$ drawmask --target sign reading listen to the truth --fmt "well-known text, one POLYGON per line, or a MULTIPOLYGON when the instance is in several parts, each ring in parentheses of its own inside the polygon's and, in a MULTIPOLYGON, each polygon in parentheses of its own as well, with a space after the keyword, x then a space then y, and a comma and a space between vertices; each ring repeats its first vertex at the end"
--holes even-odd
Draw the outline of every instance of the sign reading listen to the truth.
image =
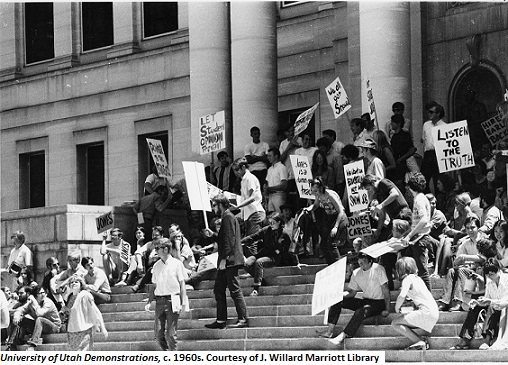
POLYGON ((435 127, 432 132, 438 164, 439 170, 440 173, 467 168, 475 166, 468 128, 466 120, 435 127))

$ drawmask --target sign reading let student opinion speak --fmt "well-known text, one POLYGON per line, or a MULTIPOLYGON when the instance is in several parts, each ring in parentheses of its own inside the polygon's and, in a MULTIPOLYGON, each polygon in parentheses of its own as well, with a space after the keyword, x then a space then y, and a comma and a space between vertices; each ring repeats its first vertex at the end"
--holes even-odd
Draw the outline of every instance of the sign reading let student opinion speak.
POLYGON ((210 114, 202 117, 199 120, 199 133, 200 143, 199 141, 200 154, 202 155, 226 148, 225 135, 225 111, 221 111, 214 114, 210 114))
POLYGON ((156 166, 158 173, 159 177, 165 177, 169 178, 171 176, 166 158, 164 152, 162 144, 160 140, 146 138, 147 142, 154 162, 156 166))
POLYGON ((466 120, 448 124, 434 128, 432 132, 439 169, 440 173, 472 167, 474 167, 475 164, 466 120))
POLYGON ((337 118, 346 112, 351 108, 351 104, 346 92, 342 85, 339 77, 337 77, 332 83, 325 88, 325 91, 328 98, 330 104, 334 113, 335 118, 337 118))

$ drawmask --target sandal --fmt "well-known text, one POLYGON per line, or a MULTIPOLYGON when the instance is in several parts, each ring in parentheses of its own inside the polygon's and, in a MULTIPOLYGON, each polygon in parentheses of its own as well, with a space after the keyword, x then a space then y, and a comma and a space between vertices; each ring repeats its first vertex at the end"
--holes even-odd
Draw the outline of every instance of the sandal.
POLYGON ((452 350, 466 350, 470 348, 468 344, 462 344, 464 345, 459 344, 457 344, 455 345, 449 349, 452 350))
POLYGON ((410 347, 405 348, 405 350, 426 350, 426 343, 423 341, 418 341, 418 342, 414 344, 409 346, 410 347))
POLYGON ((422 337, 422 338, 425 343, 426 348, 424 349, 428 350, 430 349, 430 345, 428 341, 428 338, 426 337, 422 337))

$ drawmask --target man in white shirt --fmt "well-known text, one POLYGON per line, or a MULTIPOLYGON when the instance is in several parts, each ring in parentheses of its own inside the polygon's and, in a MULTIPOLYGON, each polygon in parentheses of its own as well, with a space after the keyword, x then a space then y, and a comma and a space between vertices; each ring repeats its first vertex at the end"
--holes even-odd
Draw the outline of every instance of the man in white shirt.
POLYGON ((260 141, 260 129, 255 126, 250 129, 250 134, 252 138, 252 142, 246 145, 244 149, 244 154, 247 161, 249 165, 249 171, 258 178, 261 187, 263 186, 265 181, 267 172, 268 164, 267 155, 269 147, 268 143, 260 141))
POLYGON ((297 155, 301 156, 305 156, 308 158, 309 164, 309 168, 312 169, 313 157, 314 153, 319 149, 316 147, 312 147, 313 141, 311 136, 307 132, 303 132, 302 135, 302 147, 301 147, 297 149, 296 150, 294 154, 297 155))
POLYGON ((287 139, 283 140, 280 145, 279 149, 281 155, 280 160, 286 168, 288 176, 288 180, 286 192, 289 200, 298 199, 298 194, 297 187, 294 174, 291 163, 290 155, 293 155, 297 148, 300 148, 302 144, 302 141, 300 137, 294 135, 294 124, 290 124, 286 132, 287 139))
POLYGON ((280 213, 280 206, 286 203, 287 173, 285 166, 279 161, 280 155, 280 151, 276 148, 270 148, 268 151, 268 160, 271 165, 267 173, 265 189, 265 193, 267 196, 267 210, 270 211, 280 213))
POLYGON ((155 286, 154 293, 155 298, 151 298, 151 302, 155 299, 155 318, 156 338, 159 345, 163 351, 175 351, 177 346, 176 332, 178 319, 182 309, 186 304, 187 299, 184 268, 183 263, 170 255, 171 247, 171 243, 168 238, 163 238, 156 244, 155 249, 160 259, 154 264, 152 274, 152 282, 155 286))
POLYGON ((250 235, 255 233, 262 228, 262 223, 266 217, 266 213, 262 205, 262 194, 259 180, 251 173, 247 167, 248 165, 246 158, 240 158, 235 160, 232 167, 237 177, 241 179, 241 202, 235 206, 233 204, 229 210, 242 209, 243 217, 245 224, 245 235, 250 235))
POLYGON ((25 244, 25 234, 21 231, 15 231, 11 236, 11 241, 14 247, 12 249, 9 256, 7 264, 9 269, 9 275, 12 279, 10 290, 14 290, 18 286, 17 280, 22 268, 27 268, 32 270, 33 266, 33 256, 31 251, 25 244))
POLYGON ((94 262, 93 258, 89 257, 83 257, 81 261, 81 265, 87 270, 87 274, 83 278, 84 289, 90 292, 93 296, 94 300, 97 305, 107 303, 111 301, 111 290, 108 278, 103 270, 94 266, 94 262))
MULTIPOLYGON (((445 113, 443 107, 435 102, 428 104, 429 108, 427 108, 430 119, 423 124, 422 142, 424 143, 424 154, 421 167, 421 171, 425 178, 427 183, 426 191, 429 192, 430 182, 431 177, 435 186, 437 177, 439 171, 435 149, 432 133, 432 129, 446 124, 443 119, 445 113)), ((436 191, 434 186, 434 191, 436 191)))

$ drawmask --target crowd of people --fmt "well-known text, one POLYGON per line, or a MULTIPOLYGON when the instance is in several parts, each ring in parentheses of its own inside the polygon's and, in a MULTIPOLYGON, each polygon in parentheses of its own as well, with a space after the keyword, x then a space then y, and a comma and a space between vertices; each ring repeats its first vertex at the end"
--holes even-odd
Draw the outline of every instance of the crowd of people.
MULTIPOLYGON (((244 155, 232 161, 225 150, 217 154, 219 164, 208 168, 207 179, 221 190, 241 196, 239 200, 230 200, 222 193, 212 198, 213 215, 208 217, 211 228, 193 230, 187 238, 176 223, 166 229, 158 224, 158 214, 173 205, 185 194, 166 178, 159 177, 155 168, 145 183, 145 195, 132 207, 144 223, 136 229, 136 245, 126 242, 120 229, 116 228, 104 236, 100 251, 103 269, 97 267, 92 257, 82 257, 79 252, 69 252, 67 270, 60 272, 58 260, 53 257, 47 260, 47 271, 41 286, 31 280, 33 260, 20 231, 12 235, 13 249, 8 263, 15 285, 3 288, 10 313, 7 345, 13 350, 28 332, 29 350, 41 343, 41 334, 67 331, 71 348, 91 349, 95 329, 107 334, 98 305, 111 301, 111 287, 130 286, 133 293, 147 288, 150 302, 155 303, 156 337, 162 350, 176 350, 176 331, 179 314, 188 307, 187 293, 203 279, 215 279, 214 293, 217 304, 216 321, 205 326, 212 329, 249 327, 248 311, 241 287, 241 277, 253 276, 252 296, 263 295, 262 287, 269 284, 263 270, 269 266, 299 265, 302 257, 317 257, 330 266, 347 254, 348 263, 345 299, 329 308, 327 329, 318 334, 338 345, 356 333, 365 318, 380 315, 386 317, 390 311, 390 290, 394 290, 394 280, 401 280, 401 290, 395 305, 395 312, 403 314, 392 321, 393 329, 413 342, 407 349, 429 349, 428 339, 414 331, 417 327, 430 334, 439 317, 439 311, 469 311, 458 342, 452 349, 468 349, 479 320, 484 324, 480 334, 485 340, 480 348, 508 348, 507 324, 508 286, 508 208, 506 168, 508 157, 499 152, 508 147, 508 141, 502 141, 496 146, 484 145, 475 152, 475 168, 440 174, 431 132, 445 123, 444 107, 434 102, 426 104, 429 120, 423 124, 422 141, 425 154, 419 156, 413 140, 415 124, 404 116, 404 105, 397 101, 392 108, 393 114, 384 131, 378 128, 368 113, 351 120, 352 141, 338 140, 335 131, 326 129, 316 141, 307 129, 296 136, 293 123, 279 133, 279 145, 271 146, 261 140, 259 127, 251 127, 252 142, 245 147, 244 155), (359 213, 350 212, 344 166, 363 160, 365 174, 359 186, 368 193, 368 209, 359 213), (312 175, 309 187, 314 199, 300 199, 291 160, 292 155, 307 157, 312 175), (368 216, 372 234, 352 239, 347 234, 348 218, 354 215, 368 216), (376 259, 361 250, 380 242, 386 242, 391 250, 376 259), (437 302, 430 293, 432 277, 445 277, 444 293, 437 302), (237 323, 227 324, 226 287, 234 301, 238 316, 237 323), (334 332, 343 307, 355 312, 350 321, 338 336, 334 332), (216 268, 200 270, 204 258, 216 253, 216 268), (238 275, 242 267, 248 274, 238 275), (363 298, 355 297, 362 290, 363 298)), ((508 102, 502 102, 497 109, 508 126, 508 102)))

